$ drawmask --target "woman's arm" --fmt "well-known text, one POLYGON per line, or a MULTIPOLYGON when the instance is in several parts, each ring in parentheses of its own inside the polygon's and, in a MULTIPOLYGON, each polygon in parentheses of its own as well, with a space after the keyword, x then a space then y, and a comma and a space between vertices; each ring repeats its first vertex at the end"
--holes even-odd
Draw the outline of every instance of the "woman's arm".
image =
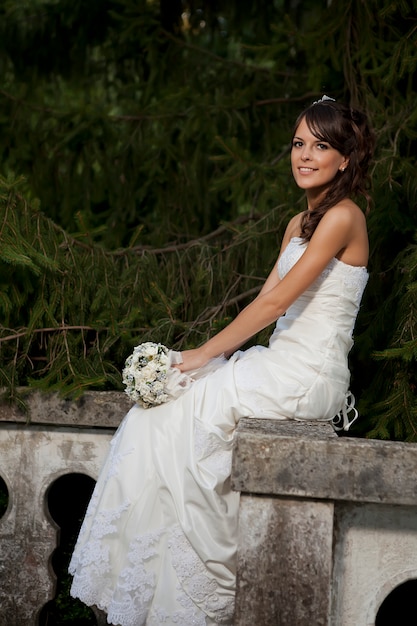
MULTIPOLYGON (((273 275, 277 271, 276 264, 258 296, 246 307, 238 315, 229 325, 197 349, 182 352, 183 363, 180 367, 182 372, 200 367, 212 358, 222 354, 229 356, 254 335, 278 319, 287 309, 316 279, 332 259, 348 246, 355 231, 354 219, 355 215, 350 206, 341 204, 335 209, 329 210, 321 220, 304 253, 299 260, 282 280, 273 275)), ((284 250, 287 242, 284 236, 283 245, 284 250)))
POLYGON ((269 275, 265 281, 257 297, 258 298, 262 296, 276 286, 280 281, 278 270, 279 259, 293 236, 298 235, 301 220, 303 213, 300 213, 293 217, 289 222, 286 228, 281 244, 279 255, 269 275))

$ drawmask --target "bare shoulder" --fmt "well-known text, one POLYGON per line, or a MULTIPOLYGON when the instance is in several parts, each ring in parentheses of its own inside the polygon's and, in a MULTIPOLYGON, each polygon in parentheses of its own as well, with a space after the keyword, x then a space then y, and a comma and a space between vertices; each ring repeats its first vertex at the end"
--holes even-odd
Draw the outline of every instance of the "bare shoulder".
POLYGON ((345 199, 337 204, 326 212, 322 219, 323 223, 333 224, 335 223, 347 227, 351 226, 366 227, 366 218, 364 213, 360 207, 356 203, 349 199, 345 199))
POLYGON ((318 239, 322 245, 325 239, 330 240, 335 247, 334 256, 351 265, 367 266, 369 251, 369 246, 366 221, 365 215, 359 206, 350 200, 344 200, 327 211, 323 217, 317 228, 318 239))

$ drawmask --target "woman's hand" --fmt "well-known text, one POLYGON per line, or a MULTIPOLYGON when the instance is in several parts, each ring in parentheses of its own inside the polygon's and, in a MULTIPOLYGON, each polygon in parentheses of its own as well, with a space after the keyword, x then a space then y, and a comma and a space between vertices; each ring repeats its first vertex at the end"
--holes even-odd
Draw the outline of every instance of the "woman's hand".
POLYGON ((187 350, 181 352, 181 356, 184 361, 180 364, 175 365, 181 372, 194 371, 205 365, 209 359, 205 356, 200 348, 195 349, 187 350))

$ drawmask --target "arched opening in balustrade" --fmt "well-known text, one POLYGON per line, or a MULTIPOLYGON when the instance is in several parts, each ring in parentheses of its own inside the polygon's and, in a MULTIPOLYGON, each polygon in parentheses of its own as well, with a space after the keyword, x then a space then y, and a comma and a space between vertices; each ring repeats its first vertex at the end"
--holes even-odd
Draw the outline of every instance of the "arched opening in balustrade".
POLYGON ((97 626, 97 619, 93 610, 69 595, 71 580, 68 570, 68 565, 88 503, 96 482, 89 476, 79 473, 70 473, 62 476, 53 482, 46 493, 47 505, 50 516, 59 528, 57 546, 52 555, 50 563, 56 577, 56 590, 55 597, 44 606, 39 615, 38 626, 60 626, 64 623, 73 624, 80 626, 97 626))
POLYGON ((417 592, 417 580, 413 579, 405 582, 395 588, 384 600, 381 604, 376 617, 375 626, 390 626, 397 624, 403 626, 415 626, 416 622, 415 605, 415 600, 417 592))
POLYGON ((0 474, 0 519, 4 515, 8 507, 9 499, 9 492, 6 484, 4 480, 0 474))

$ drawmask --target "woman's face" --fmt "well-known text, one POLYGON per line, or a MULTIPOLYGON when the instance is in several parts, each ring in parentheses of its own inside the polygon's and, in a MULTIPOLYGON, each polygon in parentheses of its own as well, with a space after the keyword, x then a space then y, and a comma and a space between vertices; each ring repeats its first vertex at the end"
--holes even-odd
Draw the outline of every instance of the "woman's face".
POLYGON ((304 117, 296 130, 293 140, 291 154, 291 162, 293 175, 296 182, 299 187, 304 190, 317 193, 324 192, 333 180, 338 172, 341 171, 348 166, 349 159, 345 157, 327 142, 320 140, 310 132, 304 117))

